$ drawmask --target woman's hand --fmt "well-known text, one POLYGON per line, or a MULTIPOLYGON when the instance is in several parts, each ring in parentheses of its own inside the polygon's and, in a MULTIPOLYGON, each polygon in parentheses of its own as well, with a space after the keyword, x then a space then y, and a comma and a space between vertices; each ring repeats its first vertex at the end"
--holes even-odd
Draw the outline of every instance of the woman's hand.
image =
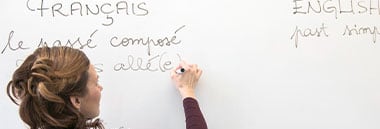
POLYGON ((171 77, 177 89, 180 93, 183 99, 189 97, 191 97, 195 99, 195 89, 199 79, 202 73, 202 70, 198 68, 199 67, 195 64, 187 64, 186 62, 182 61, 176 68, 171 71, 171 77), (182 68, 183 68, 186 70, 182 73, 177 73, 176 71, 182 68))

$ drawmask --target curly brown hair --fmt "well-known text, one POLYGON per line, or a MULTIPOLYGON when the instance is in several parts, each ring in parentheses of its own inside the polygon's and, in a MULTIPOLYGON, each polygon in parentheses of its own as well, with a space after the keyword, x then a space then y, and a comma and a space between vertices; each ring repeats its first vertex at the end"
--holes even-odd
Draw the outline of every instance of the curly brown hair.
POLYGON ((87 90, 88 71, 90 64, 90 62, 86 55, 81 51, 70 47, 43 47, 35 50, 34 53, 28 56, 23 63, 13 74, 12 80, 7 84, 7 94, 12 101, 20 107, 19 112, 21 119, 32 129, 48 129, 55 128, 86 129, 88 128, 105 129, 102 123, 99 119, 87 118, 74 107, 70 101, 70 96, 83 96, 87 94, 87 90))

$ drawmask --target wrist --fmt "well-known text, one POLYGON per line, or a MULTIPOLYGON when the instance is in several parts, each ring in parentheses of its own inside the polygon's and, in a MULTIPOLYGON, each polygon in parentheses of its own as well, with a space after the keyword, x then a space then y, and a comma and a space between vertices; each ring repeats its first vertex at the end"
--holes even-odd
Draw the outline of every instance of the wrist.
POLYGON ((184 99, 188 97, 190 97, 195 99, 196 98, 195 93, 193 90, 183 90, 185 91, 180 91, 180 93, 182 97, 182 99, 184 99))
POLYGON ((182 95, 182 100, 186 99, 187 98, 191 98, 196 99, 196 96, 194 95, 184 95, 183 97, 182 95))

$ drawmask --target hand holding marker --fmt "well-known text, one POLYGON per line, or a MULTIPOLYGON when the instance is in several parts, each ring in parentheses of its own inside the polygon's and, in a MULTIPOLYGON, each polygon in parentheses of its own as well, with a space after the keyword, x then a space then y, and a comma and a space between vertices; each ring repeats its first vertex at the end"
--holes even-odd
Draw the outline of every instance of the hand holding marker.
POLYGON ((202 73, 202 70, 198 68, 198 65, 196 64, 187 64, 186 62, 182 61, 181 62, 177 67, 173 69, 171 73, 171 77, 173 81, 180 93, 183 98, 190 97, 195 98, 195 89, 199 79, 202 73))
POLYGON ((179 68, 181 69, 177 69, 176 72, 177 74, 181 74, 185 72, 185 69, 183 68, 179 68))

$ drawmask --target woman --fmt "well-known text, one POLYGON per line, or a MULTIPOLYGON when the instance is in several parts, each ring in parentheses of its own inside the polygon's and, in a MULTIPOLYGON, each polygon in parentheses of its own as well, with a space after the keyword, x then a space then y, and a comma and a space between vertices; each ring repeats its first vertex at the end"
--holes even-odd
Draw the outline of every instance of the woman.
MULTIPOLYGON (((101 94, 103 87, 98 84, 98 77, 93 65, 91 65, 89 60, 85 54, 79 50, 67 47, 44 47, 36 49, 34 53, 27 57, 21 66, 14 72, 12 80, 8 83, 7 90, 7 94, 13 102, 20 106, 19 114, 22 120, 32 129, 86 129, 90 128, 101 129, 105 128, 99 119, 95 119, 99 114, 99 106, 101 94)), ((187 64, 183 62, 171 72, 171 77, 182 97, 185 110, 186 122, 187 129, 206 129, 207 127, 196 100, 195 99, 194 90, 202 71, 195 65, 187 64), (177 74, 175 71, 181 68, 187 69, 185 73, 177 74)))

